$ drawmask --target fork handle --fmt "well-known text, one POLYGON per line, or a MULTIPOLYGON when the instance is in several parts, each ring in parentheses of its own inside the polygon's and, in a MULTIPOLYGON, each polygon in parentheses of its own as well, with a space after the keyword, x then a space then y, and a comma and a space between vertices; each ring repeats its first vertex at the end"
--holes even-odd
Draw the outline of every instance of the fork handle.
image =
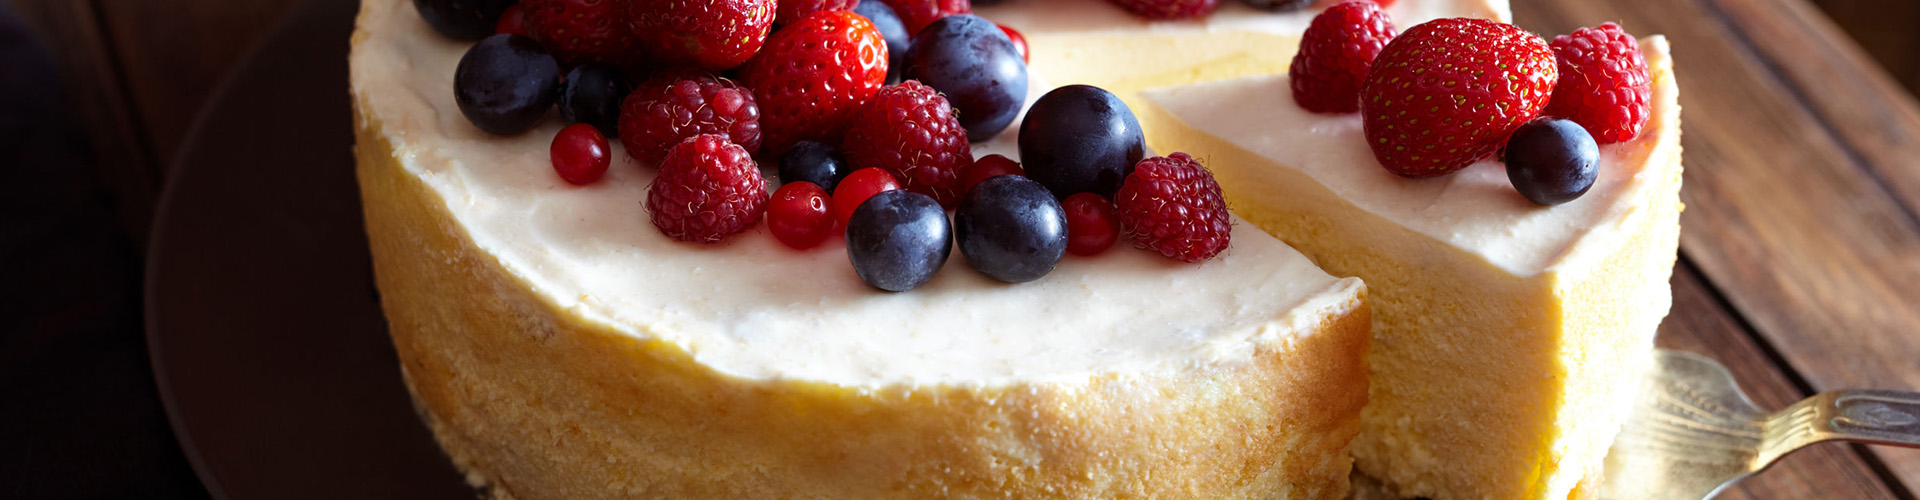
POLYGON ((1878 444, 1920 448, 1920 393, 1902 391, 1854 389, 1824 392, 1808 400, 1821 402, 1815 407, 1817 417, 1813 422, 1817 430, 1826 435, 1823 440, 1842 440, 1878 444))

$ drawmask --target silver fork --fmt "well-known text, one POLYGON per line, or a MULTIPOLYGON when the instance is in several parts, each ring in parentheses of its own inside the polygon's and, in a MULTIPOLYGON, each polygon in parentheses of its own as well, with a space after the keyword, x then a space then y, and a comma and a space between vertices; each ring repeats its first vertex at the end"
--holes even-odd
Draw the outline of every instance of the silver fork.
POLYGON ((1730 373, 1721 364, 1697 354, 1660 349, 1631 416, 1608 454, 1599 498, 1607 500, 1693 500, 1710 498, 1740 480, 1766 468, 1783 455, 1815 443, 1836 440, 1920 448, 1920 393, 1882 390, 1842 390, 1820 393, 1772 414, 1759 410, 1736 384, 1730 373))

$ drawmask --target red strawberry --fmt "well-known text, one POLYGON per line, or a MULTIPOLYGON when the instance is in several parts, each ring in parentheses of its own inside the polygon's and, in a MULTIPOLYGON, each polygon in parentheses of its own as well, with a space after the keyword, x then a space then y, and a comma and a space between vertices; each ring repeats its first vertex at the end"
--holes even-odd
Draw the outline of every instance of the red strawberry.
POLYGON ((941 18, 951 15, 972 13, 970 0, 885 0, 893 9, 905 25, 909 39, 926 26, 941 18))
POLYGON ((1109 2, 1119 6, 1137 15, 1152 19, 1176 19, 1200 17, 1210 13, 1217 7, 1218 0, 1109 0, 1109 2))
POLYGON ((627 0, 630 23, 641 44, 657 59, 668 65, 694 65, 710 71, 721 71, 739 66, 758 52, 770 31, 775 13, 774 0, 627 0))
POLYGON ((884 83, 888 68, 888 53, 884 39, 869 20, 857 14, 843 11, 818 12, 785 27, 770 37, 764 50, 746 64, 740 73, 741 81, 753 91, 761 112, 760 124, 763 130, 763 153, 774 156, 782 155, 794 143, 805 139, 836 144, 842 136, 850 113, 874 95, 884 83))
POLYGON ((1616 24, 1609 22, 1593 28, 1583 28, 1555 38, 1550 45, 1557 58, 1560 78, 1544 114, 1570 119, 1581 125, 1601 144, 1627 141, 1637 137, 1648 121, 1651 111, 1651 82, 1648 67, 1635 39, 1616 24))
POLYGON ((1372 1, 1356 0, 1339 4, 1317 15, 1304 33, 1300 46, 1289 67, 1289 78, 1294 101, 1307 110, 1317 113, 1351 113, 1359 110, 1359 90, 1375 57, 1395 35, 1395 30, 1386 13, 1372 1))
POLYGON ((860 0, 778 0, 778 6, 775 26, 782 26, 799 20, 815 12, 826 11, 850 11, 858 4, 860 0))
POLYGON ((524 14, 524 27, 530 36, 555 55, 560 62, 568 66, 591 62, 596 62, 620 65, 627 63, 632 57, 635 42, 633 34, 615 0, 521 0, 517 6, 524 14))
POLYGON ((750 227, 761 219, 769 196, 758 168, 745 149, 731 142, 724 135, 706 134, 689 139, 671 149, 661 164, 659 174, 649 187, 646 203, 652 223, 667 236, 678 241, 713 244, 750 227))
POLYGON ((1188 262, 1204 261, 1224 251, 1230 244, 1232 227, 1221 189, 1209 170, 1185 153, 1176 152, 1166 157, 1150 157, 1139 162, 1114 197, 1118 218, 1128 237, 1139 247, 1154 250, 1167 257, 1188 262))
POLYGON ((1430 177, 1454 172, 1492 153, 1522 124, 1538 116, 1551 95, 1557 73, 1552 53, 1543 39, 1508 24, 1480 19, 1457 18, 1436 20, 1417 25, 1392 40, 1377 57, 1360 92, 1365 135, 1379 162, 1392 173, 1408 177, 1430 177))
POLYGON ((848 161, 857 169, 878 167, 892 173, 905 189, 930 196, 944 206, 952 207, 962 195, 960 173, 972 163, 969 141, 950 104, 937 91, 913 79, 898 85, 885 87, 851 117, 843 146, 848 161))
POLYGON ((693 136, 703 134, 721 134, 750 152, 757 151, 761 143, 760 113, 750 90, 726 78, 719 78, 695 71, 665 73, 640 85, 622 101, 618 130, 621 141, 631 156, 644 162, 658 163, 670 148, 693 136))

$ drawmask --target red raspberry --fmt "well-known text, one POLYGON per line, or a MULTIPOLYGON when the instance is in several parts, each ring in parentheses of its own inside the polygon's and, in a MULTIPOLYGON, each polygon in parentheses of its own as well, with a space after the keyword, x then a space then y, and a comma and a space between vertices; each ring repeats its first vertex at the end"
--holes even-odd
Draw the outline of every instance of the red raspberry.
POLYGON ((646 203, 653 224, 670 238, 680 241, 708 244, 716 243, 757 223, 763 214, 769 196, 757 166, 745 149, 716 134, 702 134, 671 148, 661 164, 659 174, 650 186, 646 203))
POLYGON ((768 228, 775 238, 791 248, 802 250, 817 246, 830 236, 835 223, 835 219, 827 192, 816 184, 802 181, 787 183, 774 192, 772 200, 767 210, 768 228))
POLYGON ((1373 1, 1357 0, 1339 4, 1317 15, 1305 31, 1298 51, 1292 60, 1289 70, 1290 85, 1295 102, 1309 111, 1317 113, 1351 113, 1359 110, 1359 90, 1375 57, 1395 35, 1395 29, 1385 12, 1373 1))
POLYGON ((626 0, 631 25, 642 46, 656 58, 667 65, 694 65, 710 71, 721 71, 739 66, 757 53, 766 39, 776 12, 774 0, 626 0))
POLYGON ((1098 194, 1086 192, 1082 192, 1070 196, 1061 203, 1066 216, 1068 231, 1068 251, 1076 255, 1090 256, 1102 253, 1116 241, 1120 230, 1114 204, 1098 194))
POLYGON ((633 34, 615 0, 521 0, 517 5, 524 14, 525 30, 563 64, 568 66, 591 62, 621 65, 628 63, 636 43, 633 34))
POLYGON ((978 159, 962 171, 962 194, 971 190, 972 187, 980 182, 992 177, 1002 175, 1014 175, 1025 176, 1025 171, 1018 163, 999 154, 993 154, 978 159))
POLYGON ((854 113, 849 123, 843 147, 847 159, 854 168, 882 168, 893 174, 905 189, 930 196, 944 206, 952 207, 962 195, 959 173, 972 163, 970 145, 956 115, 946 99, 933 89, 913 79, 898 85, 887 86, 854 113))
POLYGON ((900 186, 893 176, 883 169, 868 168, 854 171, 850 174, 836 187, 832 202, 836 219, 842 225, 848 224, 852 214, 860 205, 873 196, 881 192, 900 189, 900 186))
POLYGON ((815 12, 826 11, 850 11, 858 4, 859 0, 778 0, 777 15, 775 19, 775 26, 781 26, 794 22, 815 12))
POLYGON ((507 7, 496 23, 495 34, 514 34, 532 37, 526 25, 525 14, 520 4, 516 3, 507 7))
POLYGON ((885 41, 871 22, 863 16, 845 11, 816 12, 783 28, 768 39, 766 47, 743 68, 739 77, 754 93, 762 112, 764 154, 780 156, 794 143, 805 139, 837 144, 853 111, 872 97, 884 83, 888 69, 888 54, 885 41))
POLYGON ((1231 231, 1230 217, 1218 184, 1206 168, 1185 153, 1174 153, 1170 156, 1147 158, 1138 163, 1115 196, 1120 223, 1136 246, 1157 251, 1167 257, 1188 262, 1201 262, 1218 254, 1229 246, 1231 231))
POLYGON ((1005 25, 995 25, 1012 40, 1017 51, 1022 58, 1024 62, 1030 62, 1029 47, 1028 43, 1023 34, 1015 29, 1005 25))
POLYGON ((926 26, 946 16, 971 13, 971 0, 884 0, 896 13, 901 19, 906 28, 909 39, 926 26))
POLYGON ((1201 17, 1212 12, 1217 6, 1217 0, 1110 0, 1108 1, 1123 8, 1134 14, 1151 19, 1177 19, 1201 17))
POLYGON ((602 177, 610 165, 611 157, 607 141, 600 131, 590 124, 576 123, 565 127, 556 135, 550 146, 550 161, 557 174, 566 181, 575 185, 586 185, 597 181, 602 177))
POLYGON ((1651 111, 1651 81, 1647 65, 1635 38, 1613 23, 1609 22, 1596 27, 1578 29, 1571 34, 1556 37, 1551 44, 1561 77, 1544 114, 1571 119, 1588 130, 1599 145, 1627 141, 1637 137, 1649 119, 1651 111))
POLYGON ((1387 170, 1405 177, 1430 177, 1454 172, 1496 151, 1519 126, 1539 115, 1552 92, 1557 73, 1552 53, 1543 39, 1509 24, 1480 19, 1456 18, 1430 21, 1411 28, 1390 41, 1375 60, 1360 93, 1365 135, 1378 160, 1387 170))
POLYGON ((618 128, 620 139, 632 157, 647 163, 658 163, 669 149, 694 136, 702 134, 722 134, 751 153, 758 150, 761 143, 760 114, 751 91, 728 79, 694 71, 668 73, 654 78, 640 85, 622 101, 618 128))

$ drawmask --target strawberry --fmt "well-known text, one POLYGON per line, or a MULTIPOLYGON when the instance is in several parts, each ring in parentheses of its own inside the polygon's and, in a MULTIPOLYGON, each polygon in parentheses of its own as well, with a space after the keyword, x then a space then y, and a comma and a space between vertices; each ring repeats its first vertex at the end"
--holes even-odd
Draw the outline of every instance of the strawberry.
POLYGON ((1522 124, 1538 116, 1550 98, 1557 75, 1554 56, 1543 39, 1509 24, 1480 19, 1455 18, 1435 20, 1413 27, 1392 40, 1376 58, 1360 92, 1365 135, 1379 162, 1391 172, 1408 177, 1429 177, 1455 172, 1494 152, 1522 124))
POLYGON ((1317 15, 1303 34, 1299 49, 1289 66, 1289 80, 1294 100, 1305 109, 1318 113, 1351 113, 1359 110, 1359 89, 1375 57, 1394 36, 1395 30, 1386 13, 1375 3, 1363 0, 1355 0, 1339 4, 1317 15))
POLYGON ((759 108, 762 133, 762 153, 776 158, 799 140, 812 140, 832 144, 839 143, 850 113, 871 98, 883 85, 888 69, 888 52, 884 40, 871 22, 860 15, 844 11, 824 11, 815 13, 783 28, 768 39, 765 48, 740 71, 741 81, 753 91, 759 108))
POLYGON ((759 51, 768 35, 776 12, 774 0, 626 0, 630 24, 642 47, 666 65, 691 65, 718 72, 739 66, 759 51))
POLYGON ((826 11, 850 11, 858 4, 860 0, 778 0, 777 14, 775 20, 775 26, 783 26, 803 18, 815 12, 826 11))
POLYGON ((1579 29, 1571 34, 1556 37, 1550 45, 1556 55, 1561 78, 1547 107, 1546 114, 1570 119, 1585 128, 1599 144, 1627 141, 1637 137, 1649 119, 1651 111, 1651 81, 1648 68, 1635 38, 1610 21, 1597 27, 1579 29))
POLYGON ((564 65, 569 66, 593 62, 623 65, 631 59, 635 42, 631 29, 624 21, 624 13, 614 0, 521 0, 517 6, 524 15, 524 30, 551 53, 564 65))
POLYGON ((967 0, 885 0, 893 9, 905 24, 909 38, 928 25, 939 19, 950 15, 971 13, 971 2, 967 0))
POLYGON ((1151 19, 1176 19, 1202 17, 1212 12, 1217 6, 1218 0, 1109 0, 1109 2, 1119 6, 1134 14, 1151 19))

